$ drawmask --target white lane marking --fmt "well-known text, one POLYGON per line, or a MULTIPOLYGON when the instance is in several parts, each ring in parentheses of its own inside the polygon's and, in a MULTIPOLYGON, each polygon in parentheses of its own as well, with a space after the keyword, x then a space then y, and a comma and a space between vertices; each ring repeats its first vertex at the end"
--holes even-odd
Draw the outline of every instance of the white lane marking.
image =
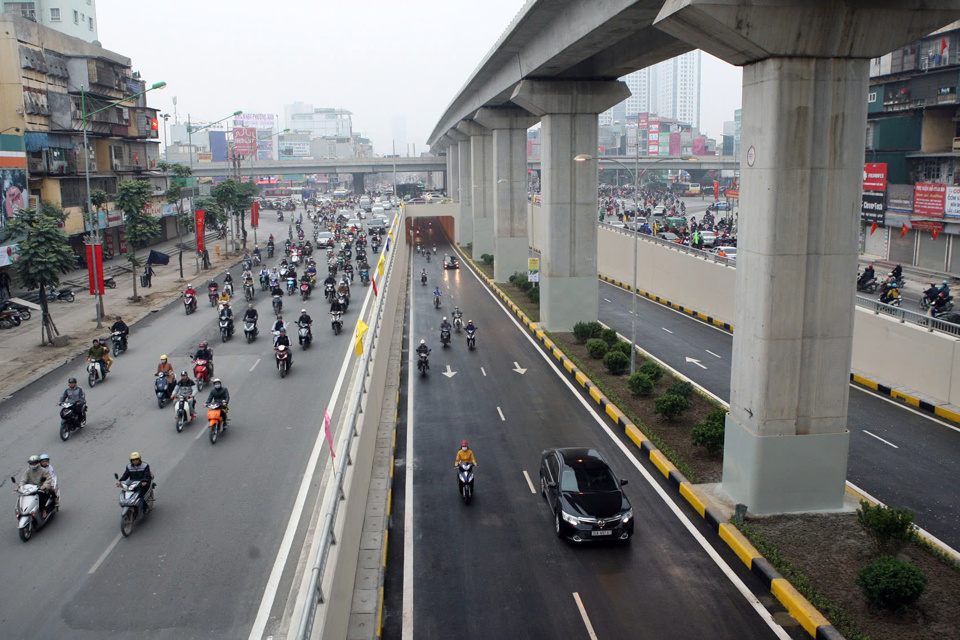
POLYGON ((498 406, 496 407, 502 421, 505 421, 505 418, 503 413, 500 407, 498 406))
POLYGON ((446 366, 446 371, 440 373, 448 378, 452 378, 455 374, 456 376, 457 372, 452 370, 450 365, 449 362, 446 366))
POLYGON ((896 449, 900 448, 899 447, 888 441, 866 430, 861 430, 866 434, 896 449))
POLYGON ((635 467, 686 529, 772 631, 782 640, 790 640, 789 636, 783 628, 774 621, 770 613, 736 574, 713 547, 695 527, 678 505, 670 499, 665 490, 661 487, 628 447, 620 440, 603 419, 583 397, 554 363, 549 355, 541 349, 533 338, 492 291, 488 289, 472 269, 471 273, 489 295, 516 327, 532 345, 556 375, 567 387, 573 395, 594 419, 613 443, 635 467))
POLYGON ((258 358, 254 364, 253 364, 249 370, 249 372, 252 372, 261 361, 262 358, 258 358))
MULTIPOLYGON (((689 315, 677 310, 658 303, 643 296, 638 296, 639 300, 655 306, 657 308, 670 311, 682 317, 692 320, 696 322, 728 336, 733 334, 717 326, 702 320, 694 316, 689 315)), ((632 293, 623 290, 616 286, 601 280, 601 283, 611 287, 628 296, 632 293)))
MULTIPOLYGON (((264 635, 270 612, 275 602, 284 567, 291 551, 295 535, 304 511, 307 495, 321 454, 326 448, 325 429, 319 428, 317 435, 307 466, 304 472, 295 503, 291 512, 277 556, 265 587, 258 611, 249 636, 249 640, 261 640, 264 635)), ((354 344, 348 341, 338 378, 327 406, 331 406, 339 395, 347 370, 353 360, 354 344)), ((363 317, 372 297, 372 287, 365 296, 359 317, 363 317)))
POLYGON ((113 549, 114 549, 121 539, 122 536, 119 532, 103 553, 91 567, 87 573, 91 575, 95 573, 99 567, 105 560, 113 549))
POLYGON ((702 369, 706 370, 707 368, 706 366, 702 364, 699 360, 689 357, 685 357, 685 359, 687 363, 691 363, 691 362, 695 364, 702 369))
POLYGON ((209 428, 209 425, 205 425, 203 428, 199 429, 197 434, 194 439, 197 440, 207 433, 207 429, 209 428))
POLYGON ((609 299, 604 298, 605 301, 609 303, 612 301, 609 299))
POLYGON ((533 494, 537 493, 536 489, 527 471, 523 469, 523 474, 530 489, 533 494))
POLYGON ((481 371, 484 377, 488 376, 487 375, 484 368, 482 367, 481 366, 481 371))
POLYGON ((721 358, 721 356, 709 350, 704 350, 708 353, 718 358, 721 358))
POLYGON ((515 368, 512 370, 522 375, 526 372, 527 368, 521 368, 519 364, 515 361, 514 362, 515 368))
MULTIPOLYGON (((415 351, 413 335, 415 327, 413 299, 414 295, 413 278, 410 278, 409 303, 410 315, 408 329, 408 347, 407 410, 405 466, 403 571, 402 640, 412 640, 414 636, 414 556, 413 525, 414 489, 414 400, 413 383, 415 379, 415 369, 412 355, 415 351)), ((413 255, 411 252, 410 263, 411 274, 413 271, 413 255)))
POLYGON ((597 640, 597 635, 594 630, 578 592, 574 592, 573 595, 589 636, 591 640, 597 640))
POLYGON ((960 427, 947 423, 935 417, 887 397, 882 396, 870 389, 861 387, 851 383, 851 388, 858 390, 870 396, 891 404, 899 408, 917 415, 947 428, 960 432, 960 427))
POLYGON ((666 327, 661 327, 664 331, 670 334, 673 334, 674 332, 670 330, 665 328, 666 327))

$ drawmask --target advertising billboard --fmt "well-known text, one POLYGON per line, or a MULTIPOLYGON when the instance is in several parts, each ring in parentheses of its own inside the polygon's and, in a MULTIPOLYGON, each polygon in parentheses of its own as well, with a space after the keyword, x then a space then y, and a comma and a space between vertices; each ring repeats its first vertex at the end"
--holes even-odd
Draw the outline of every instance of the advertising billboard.
POLYGON ((960 218, 960 186, 946 186, 945 203, 945 217, 950 218, 960 218))
POLYGON ((234 125, 238 127, 264 129, 272 129, 275 125, 275 118, 274 114, 253 113, 244 113, 234 117, 234 125))
POLYGON ((254 154, 257 144, 256 129, 251 127, 234 127, 233 132, 233 142, 234 154, 246 155, 254 154))
POLYGON ((863 182, 863 191, 885 191, 887 179, 887 163, 867 163, 864 165, 863 182))
POLYGON ((905 185, 889 184, 887 191, 887 210, 892 212, 905 213, 913 213, 913 200, 914 190, 911 185, 905 185))
POLYGON ((16 158, 0 157, 0 160, 13 160, 18 165, 22 162, 22 166, 7 166, 5 163, 0 163, 0 202, 2 202, 2 215, 0 215, 0 228, 5 227, 7 223, 18 215, 21 209, 26 208, 27 190, 26 159, 25 155, 16 158))
POLYGON ((936 217, 944 217, 946 189, 946 185, 933 183, 917 183, 914 187, 914 202, 913 211, 914 215, 936 217))
POLYGON ((880 226, 885 226, 884 192, 880 191, 864 191, 862 195, 861 220, 869 224, 875 223, 880 226))

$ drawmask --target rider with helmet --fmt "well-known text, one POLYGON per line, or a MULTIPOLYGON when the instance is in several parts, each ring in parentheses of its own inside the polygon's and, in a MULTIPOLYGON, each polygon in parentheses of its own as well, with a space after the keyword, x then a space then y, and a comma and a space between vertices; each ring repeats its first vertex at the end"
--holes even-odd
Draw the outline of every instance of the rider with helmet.
POLYGON ((898 284, 896 282, 892 282, 886 290, 880 297, 880 302, 887 304, 891 304, 892 302, 900 297, 898 284))
POLYGON ((209 347, 207 342, 203 341, 199 343, 197 352, 193 356, 194 361, 199 360, 205 360, 207 363, 207 368, 208 374, 212 377, 214 373, 213 354, 212 350, 209 347))
POLYGON ((35 455, 31 455, 28 459, 28 469, 22 474, 20 483, 21 485, 30 484, 38 487, 37 495, 41 506, 41 519, 46 519, 46 508, 52 496, 53 490, 53 479, 50 471, 41 466, 39 456, 35 455))
POLYGON ((110 329, 111 333, 120 332, 121 344, 121 348, 124 352, 127 349, 129 328, 123 321, 121 316, 117 315, 115 318, 115 322, 111 325, 110 329))
POLYGON ((163 374, 167 381, 167 397, 169 397, 175 383, 175 375, 173 367, 168 361, 168 356, 165 354, 160 356, 160 360, 155 375, 163 374))
POLYGON ((183 397, 187 399, 189 409, 190 419, 195 418, 195 404, 194 391, 195 383, 190 377, 188 371, 185 370, 181 372, 179 380, 177 380, 173 393, 173 397, 183 397))
POLYGON ((126 467, 124 473, 118 478, 117 487, 122 482, 128 480, 138 481, 139 484, 136 491, 144 505, 144 511, 149 510, 149 506, 144 498, 151 487, 154 477, 150 469, 149 465, 142 461, 140 454, 137 452, 132 452, 129 457, 129 462, 126 467))
POLYGON ((230 398, 229 392, 222 384, 219 378, 213 379, 213 388, 210 393, 207 400, 207 405, 215 403, 219 403, 222 412, 224 428, 226 428, 228 417, 228 406, 230 398))
POLYGON ((70 377, 68 380, 68 387, 63 391, 58 404, 71 403, 73 412, 79 417, 81 425, 86 423, 86 409, 85 394, 82 388, 78 386, 76 377, 70 377))
POLYGON ((456 455, 455 466, 457 466, 462 463, 470 463, 476 466, 477 464, 474 454, 470 449, 467 441, 463 440, 456 455))

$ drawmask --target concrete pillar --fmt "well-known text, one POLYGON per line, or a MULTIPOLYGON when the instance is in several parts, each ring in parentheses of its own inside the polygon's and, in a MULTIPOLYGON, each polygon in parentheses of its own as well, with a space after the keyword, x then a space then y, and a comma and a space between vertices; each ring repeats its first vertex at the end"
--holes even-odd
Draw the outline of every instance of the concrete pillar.
POLYGON ((474 235, 473 226, 471 175, 471 146, 470 137, 456 130, 450 130, 447 135, 458 141, 457 147, 458 157, 458 169, 457 190, 460 207, 460 216, 457 235, 459 244, 463 246, 473 242, 474 235))
POLYGON ((512 93, 511 101, 541 118, 543 244, 540 268, 540 325, 550 331, 570 331, 576 322, 598 320, 597 227, 597 192, 598 114, 631 95, 624 82, 612 81, 567 81, 523 80, 512 93), (573 159, 580 154, 595 158, 578 163, 573 159))
POLYGON ((854 311, 849 278, 856 270, 869 59, 903 45, 959 17, 960 11, 939 12, 916 8, 870 8, 880 3, 811 3, 799 0, 761 0, 728 13, 718 3, 698 5, 699 0, 669 2, 655 26, 695 46, 743 67, 743 121, 735 325, 730 408, 726 423, 722 489, 736 502, 746 504, 752 513, 766 513, 838 509, 843 506, 849 433, 846 429, 854 311))
POLYGON ((473 121, 465 120, 457 123, 457 129, 470 137, 471 161, 471 179, 470 186, 472 194, 473 240, 473 255, 478 257, 484 254, 492 254, 494 250, 493 215, 493 159, 492 132, 473 121))
POLYGON ((513 273, 526 271, 529 252, 527 226, 527 154, 526 150, 527 129, 538 121, 537 117, 521 109, 507 108, 500 109, 482 108, 473 117, 474 121, 492 131, 493 163, 493 182, 494 280, 504 283, 513 273))
POLYGON ((448 181, 449 185, 447 195, 455 202, 460 202, 459 157, 459 143, 452 143, 447 147, 448 169, 448 181))
POLYGON ((366 174, 364 173, 353 173, 353 187, 355 195, 362 195, 365 191, 365 187, 364 182, 366 174))

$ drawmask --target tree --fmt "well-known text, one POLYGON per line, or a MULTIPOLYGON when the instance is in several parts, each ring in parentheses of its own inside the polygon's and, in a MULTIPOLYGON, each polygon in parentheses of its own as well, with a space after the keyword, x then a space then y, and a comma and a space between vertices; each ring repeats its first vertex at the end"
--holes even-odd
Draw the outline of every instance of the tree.
POLYGON ((254 200, 259 194, 259 189, 254 182, 238 182, 231 178, 220 183, 213 188, 211 194, 226 212, 233 215, 237 218, 238 228, 245 232, 244 215, 251 207, 254 200))
POLYGON ((101 212, 103 208, 109 200, 109 195, 101 189, 96 189, 90 192, 90 200, 97 213, 101 212))
POLYGON ((42 201, 40 211, 22 210, 15 220, 8 223, 8 229, 14 237, 23 237, 18 243, 17 275, 27 289, 39 288, 39 300, 42 310, 41 333, 41 344, 53 343, 55 335, 59 333, 50 315, 45 292, 47 287, 60 285, 60 275, 74 267, 75 256, 69 245, 68 238, 60 227, 67 217, 57 205, 42 201))
POLYGON ((141 264, 137 259, 136 254, 138 249, 147 246, 160 232, 160 225, 158 220, 145 212, 145 207, 153 192, 153 186, 147 180, 128 180, 119 183, 116 200, 118 206, 124 214, 126 222, 125 237, 127 243, 132 249, 128 257, 133 273, 133 293, 132 300, 139 300, 136 283, 137 277, 137 269, 141 264))
POLYGON ((187 179, 192 175, 192 170, 189 166, 178 163, 170 163, 159 161, 157 167, 170 177, 169 186, 165 193, 167 203, 175 206, 177 211, 178 223, 189 231, 193 230, 194 222, 184 210, 183 203, 183 190, 187 183, 187 179))

